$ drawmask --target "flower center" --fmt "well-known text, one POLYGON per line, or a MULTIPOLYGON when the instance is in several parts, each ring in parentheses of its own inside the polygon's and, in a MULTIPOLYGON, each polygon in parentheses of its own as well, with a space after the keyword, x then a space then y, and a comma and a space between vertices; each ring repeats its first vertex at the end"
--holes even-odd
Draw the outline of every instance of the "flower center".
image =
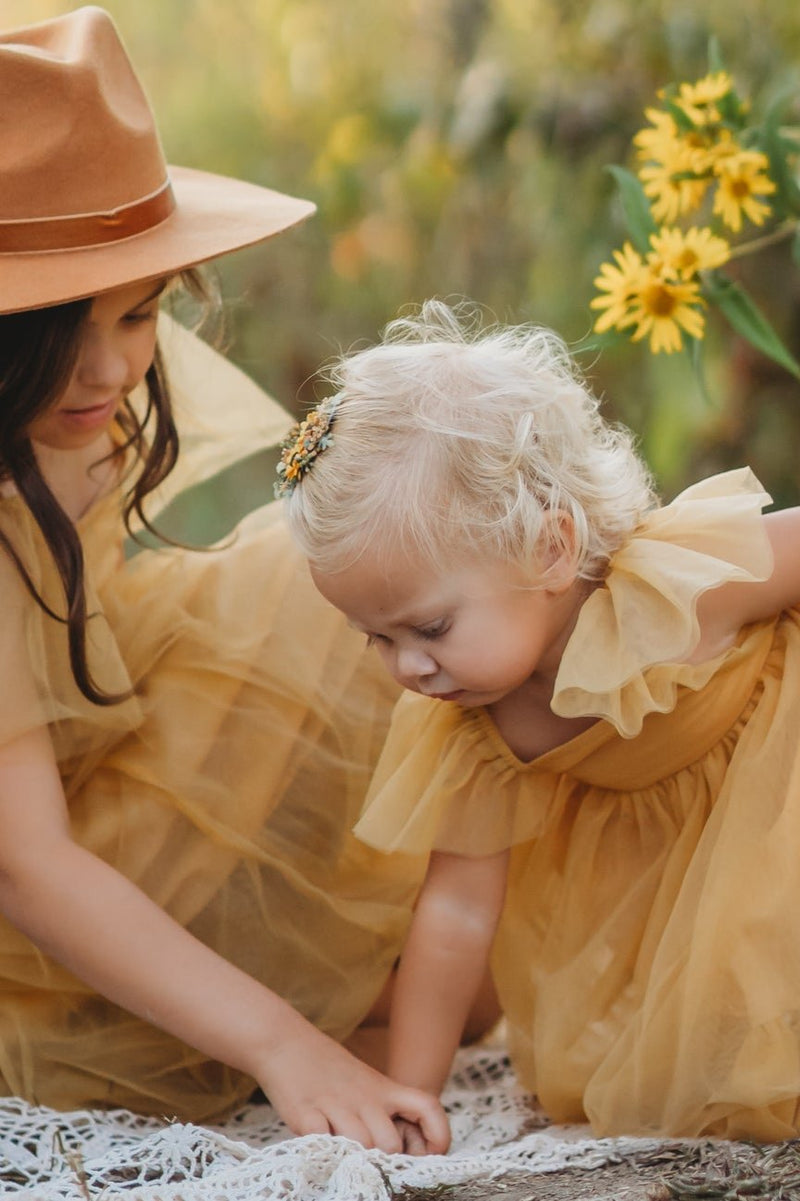
POLYGON ((663 284, 652 284, 641 291, 641 300, 644 308, 654 316, 663 318, 671 316, 676 307, 676 301, 674 295, 663 284))

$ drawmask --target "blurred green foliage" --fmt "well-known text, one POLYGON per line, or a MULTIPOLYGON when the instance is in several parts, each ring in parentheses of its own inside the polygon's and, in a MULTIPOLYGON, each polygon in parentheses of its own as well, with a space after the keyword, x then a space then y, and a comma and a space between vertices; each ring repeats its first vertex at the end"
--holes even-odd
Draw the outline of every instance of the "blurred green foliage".
MULTIPOLYGON (((230 307, 233 357, 289 407, 302 407, 314 397, 309 377, 332 352, 373 338, 400 307, 431 295, 471 297, 501 320, 545 322, 576 343, 591 329, 589 303, 598 266, 625 234, 608 164, 630 162, 630 141, 657 89, 672 80, 694 80, 706 73, 708 37, 715 34, 739 91, 763 107, 783 91, 792 96, 787 117, 800 124, 800 9, 795 0, 463 0, 117 0, 107 0, 150 96, 172 161, 241 176, 316 200, 320 212, 312 221, 263 248, 234 255, 218 268, 230 307)), ((612 414, 634 427, 666 496, 707 472, 750 462, 781 504, 800 499, 800 388, 796 380, 736 339, 713 315, 709 317, 707 395, 700 394, 688 362, 624 344, 583 364, 612 414)), ((746 284, 795 355, 800 353, 800 276, 784 245, 741 266, 746 284)), ((39 19, 76 7, 60 0, 3 0, 4 25, 39 19)))

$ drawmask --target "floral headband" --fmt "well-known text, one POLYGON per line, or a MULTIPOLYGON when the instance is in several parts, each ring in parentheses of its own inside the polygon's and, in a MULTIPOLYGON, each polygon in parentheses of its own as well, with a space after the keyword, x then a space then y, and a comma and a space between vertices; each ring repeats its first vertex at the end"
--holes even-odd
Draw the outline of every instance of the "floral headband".
POLYGON ((325 400, 307 414, 305 419, 294 425, 281 445, 281 457, 276 469, 279 477, 274 486, 275 497, 289 496, 303 477, 311 468, 318 455, 333 443, 331 429, 341 397, 333 396, 325 400))

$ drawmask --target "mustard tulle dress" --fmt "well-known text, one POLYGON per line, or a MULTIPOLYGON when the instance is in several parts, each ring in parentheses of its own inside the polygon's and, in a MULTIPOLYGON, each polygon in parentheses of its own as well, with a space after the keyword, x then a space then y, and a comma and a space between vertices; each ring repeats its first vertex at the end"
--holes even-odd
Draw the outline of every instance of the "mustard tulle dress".
MULTIPOLYGON (((279 503, 251 514, 228 544, 209 552, 174 549, 144 550, 125 561, 119 488, 92 507, 79 526, 87 566, 90 663, 100 684, 109 690, 136 689, 135 699, 109 707, 94 706, 80 695, 70 672, 64 629, 33 602, 7 554, 0 555, 3 685, 0 695, 0 740, 48 722, 57 751, 75 839, 120 870, 192 933, 289 1000, 322 1029, 341 1039, 362 1019, 391 970, 404 936, 418 878, 355 841, 352 832, 397 694, 360 638, 318 596, 283 527, 279 503)), ((247 1097, 255 1084, 104 1000, 42 953, 11 925, 0 919, 0 1091, 59 1108, 111 1105, 196 1120, 212 1119, 247 1097)), ((157 499, 156 509, 185 487, 282 436, 291 421, 248 380, 177 327, 166 331, 166 347, 183 447, 178 466, 157 499)), ((17 549, 44 597, 59 612, 64 596, 38 530, 18 496, 0 498, 0 527, 17 549)))
POLYGON ((590 1120, 597 1134, 715 1135, 773 1140, 797 1136, 800 1122, 800 612, 743 628, 736 645, 707 663, 686 664, 699 637, 694 608, 699 594, 729 580, 764 580, 771 572, 771 553, 759 514, 768 499, 748 471, 707 479, 652 515, 612 560, 605 582, 584 603, 559 669, 552 708, 564 717, 591 715, 599 720, 569 742, 527 763, 510 752, 487 713, 408 695, 401 700, 358 834, 371 845, 415 855, 432 847, 471 856, 512 846, 507 900, 494 950, 493 965, 518 1074, 556 1121, 590 1120))

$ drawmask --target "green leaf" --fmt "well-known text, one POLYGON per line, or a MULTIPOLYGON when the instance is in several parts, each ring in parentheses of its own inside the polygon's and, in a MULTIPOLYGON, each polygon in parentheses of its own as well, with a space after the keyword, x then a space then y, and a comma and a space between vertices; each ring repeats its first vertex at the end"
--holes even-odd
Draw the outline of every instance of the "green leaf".
POLYGON ((712 402, 708 389, 705 375, 703 355, 703 340, 692 336, 685 333, 685 352, 689 359, 698 387, 699 392, 704 402, 710 407, 712 402))
POLYGON ((791 162, 797 152, 796 146, 782 135, 781 128, 787 105, 792 98, 790 94, 784 94, 771 104, 760 126, 756 131, 759 148, 769 157, 769 173, 776 185, 777 191, 772 201, 773 207, 779 215, 800 213, 800 193, 791 162))
POLYGON ((669 96, 665 95, 663 99, 663 106, 673 118, 677 126, 680 131, 686 133, 695 129, 695 123, 680 105, 669 96))
POLYGON ((800 267, 800 227, 792 240, 792 248, 791 252, 793 261, 800 267))
POLYGON ((756 348, 795 376, 800 379, 800 365, 785 346, 771 325, 742 287, 723 275, 717 274, 708 276, 703 283, 703 291, 707 298, 720 309, 732 327, 756 348))
POLYGON ((652 215, 649 203, 639 179, 629 171, 616 165, 611 165, 606 168, 614 177, 618 186, 625 216, 632 242, 640 253, 645 254, 650 250, 650 236, 658 231, 658 227, 652 215))
POLYGON ((737 132, 741 131, 745 121, 746 111, 735 91, 731 91, 719 99, 716 106, 725 124, 737 132))

